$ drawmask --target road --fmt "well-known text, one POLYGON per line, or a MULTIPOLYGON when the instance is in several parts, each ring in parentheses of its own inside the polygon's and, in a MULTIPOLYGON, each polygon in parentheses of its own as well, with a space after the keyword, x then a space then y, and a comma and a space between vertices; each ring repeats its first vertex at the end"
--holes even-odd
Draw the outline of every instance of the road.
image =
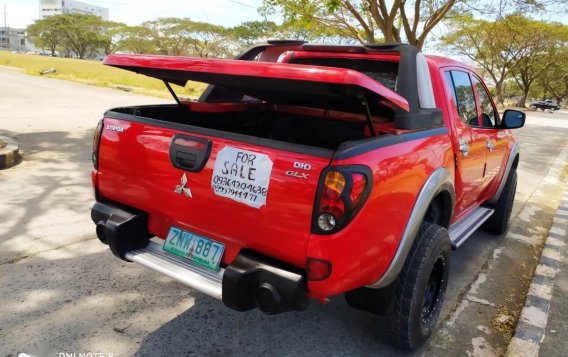
MULTIPOLYGON (((164 102, 158 99, 139 96, 119 91, 24 75, 15 71, 0 69, 0 134, 14 137, 21 143, 22 163, 0 173, 0 356, 50 346, 58 352, 72 353, 101 352, 115 356, 142 355, 330 355, 371 355, 394 356, 406 355, 392 348, 379 336, 376 317, 349 308, 341 297, 335 297, 325 306, 313 301, 307 311, 268 316, 256 311, 238 313, 227 309, 219 302, 141 267, 118 260, 96 238, 89 213, 93 200, 89 174, 92 130, 106 109, 116 106, 164 102)), ((522 146, 518 191, 514 207, 512 229, 516 236, 501 238, 478 232, 453 256, 453 265, 445 307, 440 324, 431 341, 418 354, 450 355, 470 353, 474 356, 481 350, 497 353, 503 349, 506 339, 491 329, 491 314, 472 313, 476 301, 489 301, 488 308, 499 308, 501 304, 493 301, 492 287, 514 283, 500 280, 500 264, 510 265, 509 258, 519 262, 532 261, 536 251, 522 249, 513 258, 506 249, 526 246, 519 237, 540 237, 546 234, 552 211, 566 176, 565 171, 568 130, 568 113, 529 113, 526 127, 515 132, 522 146), (480 330, 484 333, 482 344, 476 335, 480 330), (465 337, 452 336, 452 328, 465 337)))

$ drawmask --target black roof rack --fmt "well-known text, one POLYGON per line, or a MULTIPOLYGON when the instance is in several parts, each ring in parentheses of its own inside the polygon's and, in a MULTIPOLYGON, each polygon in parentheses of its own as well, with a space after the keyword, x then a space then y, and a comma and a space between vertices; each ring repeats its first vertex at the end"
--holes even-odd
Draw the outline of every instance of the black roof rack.
POLYGON ((308 41, 299 40, 285 39, 269 39, 271 40, 267 40, 267 43, 271 45, 302 45, 308 43, 308 41))

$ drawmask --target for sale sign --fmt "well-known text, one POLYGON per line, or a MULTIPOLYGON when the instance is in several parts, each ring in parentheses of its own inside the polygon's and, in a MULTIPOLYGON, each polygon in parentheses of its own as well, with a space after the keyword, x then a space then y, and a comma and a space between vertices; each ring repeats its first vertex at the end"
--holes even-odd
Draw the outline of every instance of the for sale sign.
POLYGON ((212 188, 216 195, 228 198, 255 208, 259 208, 266 204, 266 197, 267 197, 273 163, 267 155, 237 148, 227 146, 218 152, 214 168, 212 179, 212 188))

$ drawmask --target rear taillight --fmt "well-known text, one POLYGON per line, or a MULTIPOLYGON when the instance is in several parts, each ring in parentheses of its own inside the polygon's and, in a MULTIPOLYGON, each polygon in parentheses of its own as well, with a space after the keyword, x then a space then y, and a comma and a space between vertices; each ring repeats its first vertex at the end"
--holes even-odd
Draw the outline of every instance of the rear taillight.
POLYGON ((323 171, 316 198, 312 228, 312 233, 321 234, 330 234, 336 232, 349 223, 362 206, 369 194, 371 186, 372 175, 370 169, 364 166, 336 166, 323 171))
POLYGON ((92 159, 93 165, 95 169, 98 169, 98 155, 99 145, 102 133, 103 125, 103 119, 101 119, 97 125, 94 133, 92 145, 92 159))

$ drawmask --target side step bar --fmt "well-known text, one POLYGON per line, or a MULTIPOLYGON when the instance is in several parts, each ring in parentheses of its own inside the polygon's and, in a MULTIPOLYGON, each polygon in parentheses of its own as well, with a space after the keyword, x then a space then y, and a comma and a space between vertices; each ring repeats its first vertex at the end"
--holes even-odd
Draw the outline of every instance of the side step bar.
POLYGON ((183 284, 200 291, 208 295, 217 299, 222 300, 222 280, 225 269, 221 268, 216 272, 185 261, 162 250, 162 245, 152 240, 151 239, 147 247, 127 252, 124 256, 129 260, 135 262, 171 278, 183 284))
POLYGON ((451 242, 452 248, 454 250, 458 248, 494 213, 493 209, 482 207, 480 207, 475 210, 468 216, 464 218, 458 222, 450 226, 449 230, 449 234, 451 242))

